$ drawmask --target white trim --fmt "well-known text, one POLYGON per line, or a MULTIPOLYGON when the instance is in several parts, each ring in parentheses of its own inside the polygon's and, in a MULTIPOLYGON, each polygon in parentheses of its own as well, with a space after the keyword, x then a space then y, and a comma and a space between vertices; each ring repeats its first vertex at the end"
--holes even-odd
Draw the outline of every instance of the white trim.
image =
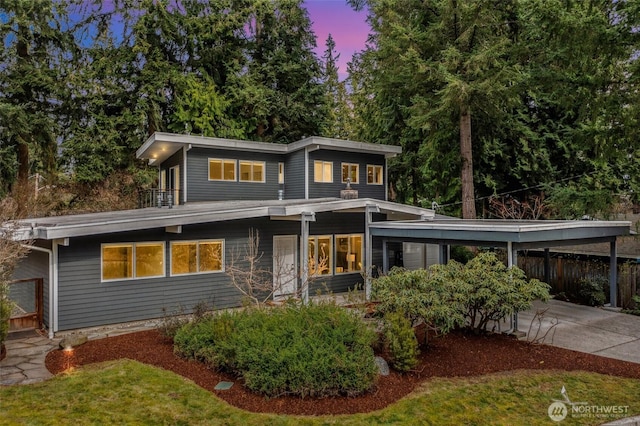
POLYGON ((238 159, 238 183, 266 183, 266 161, 246 160, 238 159), (249 163, 251 167, 250 180, 243 180, 242 177, 242 170, 241 172, 242 163, 249 163), (253 180, 253 167, 257 164, 262 165, 262 180, 253 180))
POLYGON ((374 182, 373 183, 369 183, 368 178, 368 170, 371 166, 373 169, 373 175, 375 178, 376 174, 375 172, 376 168, 380 168, 381 172, 385 170, 384 166, 383 165, 373 164, 367 164, 366 167, 366 175, 367 179, 366 183, 367 185, 371 185, 380 186, 385 184, 385 181, 383 173, 381 173, 381 176, 382 182, 378 183, 374 182))
POLYGON ((199 275, 223 273, 225 272, 225 239, 206 239, 202 240, 179 240, 171 241, 169 245, 169 276, 172 277, 199 275), (199 270, 200 243, 209 243, 211 242, 217 242, 221 243, 221 269, 213 271, 204 271, 177 273, 173 273, 172 267, 173 261, 173 254, 172 249, 175 244, 185 244, 196 243, 196 264, 199 270))
POLYGON ((187 151, 191 148, 190 144, 189 146, 183 146, 183 180, 182 199, 182 203, 186 203, 187 201, 187 151))
POLYGON ((384 173, 384 187, 385 197, 385 201, 388 201, 389 191, 388 171, 388 160, 385 156, 384 173))
POLYGON ((207 177, 208 181, 223 182, 238 182, 238 160, 229 158, 219 158, 209 157, 207 163, 207 177), (222 179, 211 179, 211 174, 210 169, 211 165, 211 161, 221 161, 221 165, 222 179), (224 179, 224 164, 226 161, 234 163, 234 179, 224 179))
POLYGON ((50 336, 51 334, 51 328, 53 329, 53 333, 57 332, 59 328, 59 320, 58 316, 59 308, 58 301, 59 279, 59 264, 58 266, 59 258, 58 245, 57 240, 53 240, 52 243, 53 267, 53 285, 50 284, 51 291, 49 303, 50 315, 53 319, 53 321, 50 325, 50 336))
POLYGON ((356 168, 356 181, 351 181, 350 184, 359 184, 359 177, 360 163, 341 162, 341 170, 340 168, 341 176, 340 174, 341 183, 345 184, 347 183, 343 176, 344 176, 344 171, 343 169, 346 165, 348 168, 347 178, 349 178, 350 172, 350 168, 353 166, 357 167, 356 168))
POLYGON ((123 281, 142 280, 166 277, 166 243, 163 241, 140 241, 138 242, 128 242, 106 243, 101 243, 100 248, 100 283, 109 283, 123 281), (104 269, 103 248, 111 246, 127 246, 131 244, 132 250, 132 276, 123 278, 105 279, 103 275, 104 269), (163 271, 161 275, 138 277, 136 267, 137 247, 138 245, 142 246, 149 245, 162 245, 163 265, 163 271))
POLYGON ((309 148, 305 146, 304 153, 304 175, 305 173, 304 180, 304 199, 307 200, 309 199, 309 183, 310 179, 309 166, 309 148))

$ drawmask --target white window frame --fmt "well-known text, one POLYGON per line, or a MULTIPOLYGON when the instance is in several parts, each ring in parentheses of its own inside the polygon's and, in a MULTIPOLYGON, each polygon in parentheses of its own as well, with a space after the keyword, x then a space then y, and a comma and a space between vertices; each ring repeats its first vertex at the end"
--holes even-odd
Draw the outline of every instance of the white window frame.
POLYGON ((238 160, 238 182, 253 183, 266 183, 266 162, 262 161, 244 160, 238 160), (254 165, 260 165, 262 168, 262 175, 261 180, 253 180, 253 175, 254 165), (250 170, 249 179, 242 179, 242 174, 241 170, 243 165, 250 165, 250 170))
POLYGON ((367 184, 370 185, 383 185, 384 183, 384 176, 383 171, 384 173, 384 168, 382 165, 378 165, 368 164, 367 167, 367 184), (369 182, 368 178, 369 174, 369 168, 373 168, 373 173, 374 179, 376 175, 377 176, 376 170, 379 169, 380 171, 381 181, 379 182, 369 182))
POLYGON ((351 180, 350 184, 358 184, 359 182, 359 164, 357 163, 350 163, 344 162, 342 163, 341 164, 341 179, 342 183, 346 184, 348 182, 347 181, 344 177, 344 168, 347 167, 348 169, 347 174, 347 178, 349 178, 351 174, 351 168, 354 167, 356 168, 356 172, 355 174, 356 179, 355 180, 351 180))
POLYGON ((145 241, 143 242, 131 242, 105 243, 101 244, 100 255, 100 263, 101 269, 100 274, 101 278, 101 282, 111 282, 124 281, 139 280, 159 278, 166 277, 166 245, 164 241, 145 241), (120 246, 132 246, 132 277, 105 279, 104 276, 104 247, 117 247, 120 246), (159 275, 140 277, 137 276, 136 265, 136 245, 162 245, 162 255, 163 253, 162 266, 163 272, 159 275))
POLYGON ((207 175, 208 181, 225 182, 236 182, 238 179, 238 165, 236 159, 214 158, 208 158, 207 166, 208 165, 207 171, 207 175), (211 163, 214 161, 221 161, 222 179, 211 179, 211 163), (225 162, 229 162, 229 163, 233 162, 234 166, 234 179, 225 179, 224 166, 225 162))
POLYGON ((365 257, 364 248, 364 243, 365 243, 363 234, 356 233, 354 234, 334 234, 334 263, 335 275, 350 274, 361 273, 363 269, 355 269, 352 271, 347 271, 337 272, 337 261, 338 243, 337 245, 338 238, 347 238, 348 242, 348 254, 352 253, 351 242, 352 237, 360 237, 361 245, 360 243, 361 262, 364 268, 364 255, 365 257))
POLYGON ((178 276, 200 275, 209 274, 225 273, 225 239, 208 239, 206 240, 181 240, 171 241, 169 251, 170 249, 170 258, 169 273, 171 277, 178 276), (177 273, 173 273, 173 249, 174 244, 191 244, 196 243, 196 265, 199 270, 195 272, 177 273), (221 259, 221 269, 214 271, 199 271, 200 266, 200 243, 210 243, 212 242, 218 242, 222 244, 221 250, 222 254, 221 259))
POLYGON ((314 182, 319 183, 333 183, 333 161, 314 160, 314 182), (329 164, 331 169, 330 180, 326 180, 324 179, 325 167, 329 164), (316 167, 317 163, 322 165, 322 169, 321 180, 318 180, 318 177, 316 173, 316 167))
POLYGON ((279 162, 278 165, 278 184, 284 184, 285 182, 285 163, 283 162, 279 162))

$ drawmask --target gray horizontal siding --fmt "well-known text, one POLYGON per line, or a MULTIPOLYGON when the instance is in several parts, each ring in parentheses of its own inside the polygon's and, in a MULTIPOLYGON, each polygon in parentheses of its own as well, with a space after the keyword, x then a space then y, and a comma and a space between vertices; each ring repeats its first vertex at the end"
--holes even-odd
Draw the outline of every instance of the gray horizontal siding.
MULTIPOLYGON (((241 301, 239 291, 231 284, 227 273, 196 274, 170 277, 169 241, 215 239, 225 239, 225 264, 229 264, 232 258, 240 256, 245 248, 250 228, 257 229, 260 237, 259 251, 263 253, 261 268, 272 269, 273 235, 300 235, 300 223, 295 221, 273 221, 266 219, 232 221, 223 223, 183 226, 183 234, 167 233, 162 229, 97 237, 76 238, 71 240, 69 246, 59 246, 59 330, 63 330, 162 317, 163 311, 174 312, 182 306, 187 313, 198 302, 207 302, 217 308, 239 306, 241 301), (166 252, 166 277, 141 279, 100 282, 100 252, 102 243, 164 241, 166 252)), ((310 235, 364 233, 364 213, 324 213, 317 215, 316 222, 310 223, 310 235)), ((314 281, 309 288, 312 295, 318 291, 344 292, 363 280, 359 273, 323 277, 314 281)))
MULTIPOLYGON (((19 261, 13 274, 13 279, 18 280, 22 279, 43 278, 43 312, 44 322, 47 327, 49 326, 49 254, 41 251, 31 250, 24 258, 19 261)), ((50 248, 49 244, 46 248, 50 248)), ((30 290, 33 287, 29 286, 30 290)), ((46 244, 37 244, 42 245, 46 244)))
POLYGON ((345 184, 341 183, 342 177, 342 163, 346 163, 359 164, 359 184, 352 183, 350 188, 358 190, 358 198, 364 198, 385 199, 385 189, 384 180, 382 185, 373 185, 367 184, 367 165, 378 165, 383 166, 383 177, 385 161, 383 155, 366 154, 326 150, 317 150, 309 153, 309 198, 340 197, 340 190, 345 189, 345 184), (318 183, 314 182, 314 160, 325 161, 331 161, 333 164, 333 183, 318 183))
MULTIPOLYGON (((192 148, 187 154, 187 201, 205 201, 251 199, 257 200, 264 199, 277 199, 279 186, 278 181, 278 164, 285 161, 283 155, 200 148, 192 148), (265 183, 231 181, 209 181, 209 158, 261 161, 265 161, 265 183)), ((238 179, 239 165, 237 165, 236 174, 238 179)))
POLYGON ((300 150, 287 155, 285 165, 285 199, 305 199, 305 184, 304 180, 305 174, 305 150, 300 150))

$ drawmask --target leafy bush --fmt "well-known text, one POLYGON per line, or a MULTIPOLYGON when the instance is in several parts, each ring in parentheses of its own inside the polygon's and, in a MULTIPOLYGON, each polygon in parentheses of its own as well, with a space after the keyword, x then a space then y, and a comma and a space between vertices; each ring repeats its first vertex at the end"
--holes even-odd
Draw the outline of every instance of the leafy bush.
POLYGON ((632 307, 627 308, 622 310, 623 314, 624 313, 640 316, 640 295, 634 295, 632 298, 633 304, 632 302, 632 307))
POLYGON ((383 330, 385 345, 390 357, 389 363, 396 369, 403 372, 413 369, 418 363, 418 357, 420 352, 418 346, 418 342, 411 324, 402 312, 390 312, 385 315, 384 320, 384 330, 383 330))
POLYGON ((413 327, 423 321, 431 327, 445 333, 455 327, 464 323, 463 308, 465 285, 460 279, 461 264, 453 261, 446 266, 442 265, 433 265, 427 270, 407 270, 400 268, 392 268, 389 274, 372 281, 372 297, 379 302, 378 311, 384 314, 395 312, 403 312, 413 327))
POLYGON ((250 309, 218 314, 187 325, 180 329, 175 338, 175 352, 181 355, 201 360, 212 366, 234 373, 244 378, 246 386, 250 389, 268 396, 288 394, 307 396, 355 395, 370 389, 377 375, 372 346, 376 334, 366 326, 360 318, 331 303, 303 305, 290 305, 268 309, 250 309))
POLYGON ((527 280, 524 271, 517 267, 508 268, 493 252, 486 252, 480 254, 469 262, 462 271, 463 279, 467 285, 465 305, 465 316, 467 320, 467 325, 477 331, 485 330, 490 321, 501 321, 509 315, 528 309, 535 299, 548 300, 550 286, 536 279, 527 280))
POLYGON ((596 276, 594 277, 587 277, 580 280, 578 294, 580 298, 580 303, 590 306, 602 306, 606 301, 606 296, 605 292, 608 288, 609 282, 607 278, 602 276, 596 276))

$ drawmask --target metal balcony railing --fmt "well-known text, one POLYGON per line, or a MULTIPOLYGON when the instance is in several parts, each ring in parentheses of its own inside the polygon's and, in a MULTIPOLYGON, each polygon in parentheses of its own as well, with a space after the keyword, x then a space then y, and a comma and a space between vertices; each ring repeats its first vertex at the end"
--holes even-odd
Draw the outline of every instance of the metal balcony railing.
POLYGON ((160 208, 163 207, 167 207, 171 208, 175 205, 180 204, 180 190, 176 189, 161 189, 153 188, 139 192, 139 208, 154 207, 160 208))

